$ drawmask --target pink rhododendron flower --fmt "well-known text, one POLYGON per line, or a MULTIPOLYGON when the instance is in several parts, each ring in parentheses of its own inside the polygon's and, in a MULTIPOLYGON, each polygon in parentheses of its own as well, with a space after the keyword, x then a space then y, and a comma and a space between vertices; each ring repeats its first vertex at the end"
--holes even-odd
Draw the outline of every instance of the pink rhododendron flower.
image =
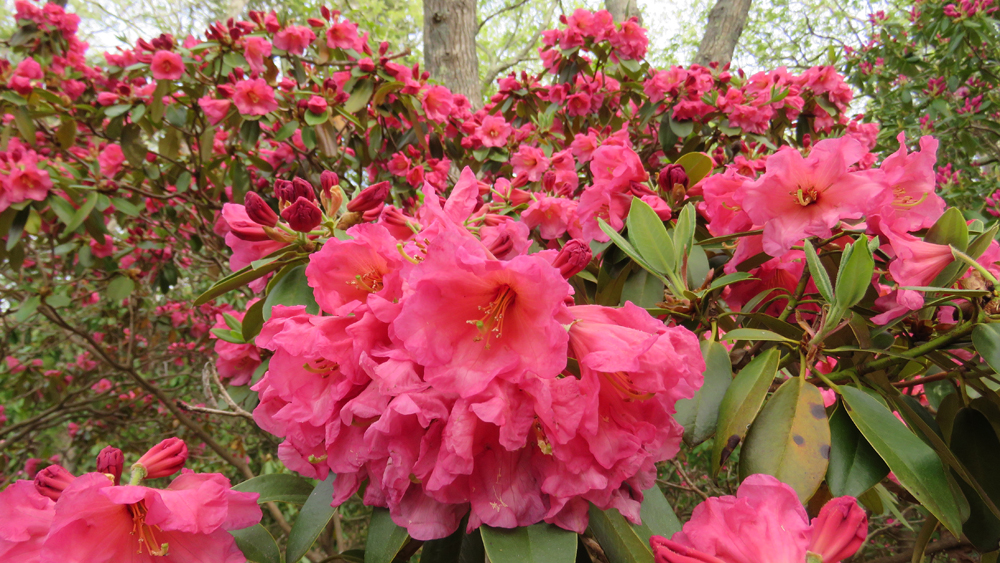
POLYGON ((244 54, 252 72, 263 73, 265 69, 264 64, 264 58, 270 57, 272 48, 271 43, 263 37, 257 36, 250 36, 245 39, 244 44, 244 54))
POLYGON ((867 517, 852 497, 841 497, 829 501, 811 523, 793 488, 768 475, 756 474, 748 477, 740 486, 736 496, 711 497, 696 507, 690 520, 670 540, 654 535, 650 541, 657 563, 761 563, 804 563, 808 552, 818 555, 824 563, 837 563, 853 555, 865 538, 868 526, 867 517))
POLYGON ((548 158, 540 148, 522 145, 518 150, 511 158, 511 163, 514 169, 514 174, 518 176, 525 176, 530 182, 535 182, 540 180, 544 171, 549 167, 550 162, 548 158))
POLYGON ((241 114, 248 115, 264 115, 279 108, 275 99, 274 90, 261 78, 239 81, 235 86, 233 97, 233 101, 241 114))
POLYGON ((46 198, 53 185, 49 172, 38 168, 40 160, 38 153, 27 148, 15 138, 9 141, 8 148, 5 161, 0 158, 0 211, 4 210, 12 204, 28 200, 42 201, 46 198))
POLYGON ((294 55, 302 55, 310 44, 315 40, 316 36, 314 32, 309 28, 305 26, 299 26, 291 25, 275 34, 273 46, 294 55))
POLYGON ((0 504, 3 508, 3 512, 0 516, 0 560, 22 563, 39 563, 43 543, 49 531, 54 514, 54 501, 40 494, 31 480, 18 480, 0 492, 0 504))
POLYGON ((122 168, 125 161, 125 157, 121 146, 117 144, 109 144, 99 153, 98 160, 101 174, 110 178, 115 176, 122 168))
POLYGON ((483 146, 490 147, 498 147, 505 146, 512 131, 511 126, 506 122, 502 116, 487 115, 483 118, 482 123, 477 131, 482 141, 483 146))
POLYGON ((214 99, 209 96, 204 96, 198 100, 199 107, 204 111, 210 122, 213 125, 217 124, 225 118, 228 113, 231 106, 231 101, 226 99, 214 99))
POLYGON ((383 225, 363 224, 348 229, 348 235, 354 239, 345 241, 330 239, 320 251, 311 255, 306 271, 307 278, 314 291, 317 302, 324 311, 335 313, 344 305, 354 301, 367 302, 369 295, 378 295, 390 300, 397 299, 402 291, 401 281, 398 275, 392 275, 404 266, 404 261, 396 247, 397 241, 383 225))
POLYGON ((159 50, 153 56, 151 64, 151 69, 153 77, 158 80, 176 80, 180 78, 184 75, 185 69, 182 58, 179 54, 164 50, 159 50))
POLYGON ((358 25, 346 20, 342 20, 334 23, 327 31, 327 44, 329 48, 350 49, 360 50, 363 42, 358 35, 358 25))
POLYGON ((556 239, 565 234, 573 218, 577 205, 576 201, 565 198, 540 195, 537 200, 533 201, 521 215, 521 219, 530 228, 538 227, 540 236, 545 239, 556 239))
POLYGON ((440 123, 447 121, 454 109, 454 105, 452 99, 452 94, 445 86, 430 86, 424 92, 422 98, 423 108, 427 118, 440 123))
POLYGON ((934 169, 938 140, 928 136, 922 137, 920 141, 921 150, 907 154, 904 132, 897 137, 900 144, 899 150, 885 159, 881 166, 882 180, 888 188, 882 198, 873 201, 868 207, 868 216, 879 215, 888 228, 901 232, 908 232, 932 226, 944 212, 945 206, 944 200, 934 192, 936 184, 936 177, 934 169))
POLYGON ((764 227, 763 250, 773 256, 780 256, 798 241, 808 236, 830 237, 833 229, 841 220, 861 218, 867 202, 880 194, 882 187, 872 176, 849 171, 848 167, 858 161, 866 152, 863 146, 851 137, 821 140, 813 148, 808 158, 804 158, 796 149, 784 148, 767 159, 767 171, 755 182, 745 189, 742 207, 753 222, 764 227))

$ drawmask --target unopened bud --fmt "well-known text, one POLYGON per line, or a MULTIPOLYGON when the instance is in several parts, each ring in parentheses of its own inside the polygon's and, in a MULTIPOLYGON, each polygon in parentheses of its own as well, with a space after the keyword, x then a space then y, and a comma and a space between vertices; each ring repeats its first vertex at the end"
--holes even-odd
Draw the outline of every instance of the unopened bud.
POLYGON ((278 220, 278 216, 260 196, 253 192, 248 192, 245 197, 244 202, 245 209, 249 218, 254 222, 259 225, 270 227, 274 227, 278 220))
POLYGON ((566 243, 553 262, 553 266, 559 269, 565 279, 569 279, 585 269, 591 261, 592 257, 592 252, 588 244, 578 240, 574 239, 566 243))
POLYGON ((328 105, 327 100, 319 96, 311 96, 308 100, 306 106, 309 111, 314 114, 322 114, 327 111, 328 105))
POLYGON ((384 202, 378 206, 374 208, 367 210, 362 213, 362 222, 372 222, 377 221, 385 205, 384 202))
POLYGON ((322 211, 311 201, 303 197, 299 197, 293 203, 282 211, 281 216, 289 225, 294 231, 306 233, 309 232, 321 224, 323 216, 322 211))
POLYGON ((335 186, 339 186, 339 179, 338 175, 334 172, 329 170, 323 170, 320 176, 321 187, 324 192, 328 191, 335 186))
POLYGON ((315 191, 311 183, 303 178, 295 177, 292 182, 293 188, 293 197, 288 200, 294 202, 297 198, 302 197, 310 201, 316 201, 315 191))
POLYGON ((37 473, 34 479, 34 484, 37 491, 41 494, 57 502, 63 490, 70 485, 75 478, 69 471, 58 465, 51 465, 37 473))
POLYGON ((124 458, 122 451, 119 449, 111 446, 107 446, 97 455, 97 472, 112 476, 115 485, 120 484, 120 478, 123 472, 124 458))
POLYGON ((514 242, 509 232, 504 231, 497 235, 487 246, 487 248, 493 256, 502 259, 514 249, 514 242))
POLYGON ((188 457, 188 449, 184 441, 174 437, 166 439, 150 449, 132 466, 132 484, 136 484, 144 478, 150 479, 169 476, 179 471, 185 464, 188 457))
POLYGON ((660 192, 664 194, 675 192, 676 186, 680 186, 684 194, 689 187, 689 178, 686 172, 682 166, 675 164, 670 164, 661 170, 658 176, 657 181, 660 192))
POLYGON ((838 497, 827 502, 812 523, 812 538, 808 551, 821 557, 824 563, 837 563, 853 555, 860 547, 866 538, 868 529, 868 520, 866 514, 853 497, 838 497))
POLYGON ((347 205, 347 210, 351 212, 362 212, 378 207, 384 203, 390 192, 390 184, 387 180, 367 187, 363 190, 353 199, 347 205))

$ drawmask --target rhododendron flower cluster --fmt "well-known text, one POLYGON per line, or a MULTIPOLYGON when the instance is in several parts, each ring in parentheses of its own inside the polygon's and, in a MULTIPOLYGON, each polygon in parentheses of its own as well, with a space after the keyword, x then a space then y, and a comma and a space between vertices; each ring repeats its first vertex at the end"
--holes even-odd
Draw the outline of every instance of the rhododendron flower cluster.
MULTIPOLYGON (((682 430, 672 417, 675 401, 691 396, 700 385, 704 365, 695 335, 682 327, 668 327, 631 303, 617 309, 593 305, 573 306, 573 289, 565 279, 584 269, 592 256, 586 245, 572 240, 562 248, 529 253, 528 226, 481 205, 481 185, 468 168, 442 205, 432 187, 425 188, 424 204, 401 230, 384 209, 376 221, 350 227, 344 240, 331 238, 311 257, 305 273, 322 313, 309 315, 302 306, 275 306, 256 343, 273 352, 267 373, 253 388, 261 397, 253 416, 263 429, 285 438, 278 451, 283 463, 304 475, 319 478, 336 472, 334 505, 341 503, 365 482, 364 503, 389 508, 392 519, 422 541, 450 535, 468 513, 468 526, 516 527, 546 521, 580 533, 587 527, 587 506, 616 507, 632 521, 638 521, 641 492, 654 484, 655 464, 676 454, 682 430)), ((373 201, 371 195, 359 194, 351 202, 373 201)))
POLYGON ((197 473, 182 468, 187 458, 187 447, 181 440, 171 438, 154 447, 133 464, 129 485, 118 485, 125 464, 121 450, 109 446, 98 454, 96 471, 76 477, 58 465, 49 466, 34 477, 34 482, 21 479, 0 493, 0 506, 5 507, 0 517, 0 555, 7 561, 22 563, 108 563, 122 561, 149 562, 241 563, 247 561, 228 531, 249 527, 259 522, 262 515, 257 503, 258 494, 233 491, 227 478, 220 474, 197 473), (169 476, 182 471, 164 490, 141 486, 142 479, 169 476))
POLYGON ((868 527, 867 516, 853 497, 841 497, 829 500, 811 522, 794 489, 768 475, 758 474, 747 477, 740 486, 735 496, 711 497, 696 507, 690 520, 670 539, 654 535, 650 541, 657 563, 806 563, 808 554, 816 558, 807 560, 825 563, 837 563, 851 557, 866 539, 868 527))

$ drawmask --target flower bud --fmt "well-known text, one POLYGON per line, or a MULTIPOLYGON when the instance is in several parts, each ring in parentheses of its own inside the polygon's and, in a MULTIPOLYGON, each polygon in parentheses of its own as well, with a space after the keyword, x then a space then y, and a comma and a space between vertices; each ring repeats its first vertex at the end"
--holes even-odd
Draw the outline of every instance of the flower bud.
POLYGON ((112 476, 115 485, 120 484, 120 478, 123 472, 124 458, 122 451, 119 449, 111 446, 107 446, 97 455, 97 471, 112 476))
POLYGON ((270 227, 274 227, 278 220, 278 216, 259 195, 253 192, 248 192, 245 197, 244 202, 245 209, 248 216, 252 221, 259 225, 270 227))
POLYGON ((569 279, 586 268, 589 264, 592 258, 592 252, 588 244, 578 240, 574 239, 568 242, 560 251, 553 262, 553 266, 559 269, 565 279, 569 279))
POLYGON ((303 197, 299 197, 296 201, 282 211, 281 216, 289 225, 294 231, 306 233, 312 230, 321 224, 323 216, 322 211, 311 201, 303 197))
POLYGON ((821 557, 824 563, 837 563, 853 555, 860 547, 867 536, 868 524, 867 515, 854 498, 845 496, 832 499, 824 505, 819 514, 812 522, 812 538, 808 551, 821 557))
POLYGON ((358 61, 358 68, 364 72, 369 73, 374 72, 376 68, 374 62, 371 58, 366 57, 358 61))
POLYGON ((661 170, 658 176, 657 181, 661 193, 673 193, 676 186, 680 186, 684 193, 690 187, 688 175, 682 166, 675 164, 670 164, 661 170))
POLYGON ((279 199, 280 202, 288 202, 296 200, 293 196, 294 191, 292 182, 284 179, 276 179, 274 182, 274 191, 275 197, 279 199))
POLYGON ((510 251, 514 249, 514 242, 509 232, 504 231, 497 236, 487 245, 487 248, 493 256, 503 259, 510 251))
POLYGON ((34 484, 37 491, 41 494, 55 501, 58 500, 65 488, 70 485, 75 478, 69 471, 58 465, 51 465, 37 473, 34 479, 34 484))
POLYGON ((312 113, 317 114, 323 114, 327 109, 328 105, 326 99, 319 96, 311 96, 308 100, 306 105, 308 110, 312 113))
MULTIPOLYGON (((137 472, 144 478, 150 479, 169 476, 179 471, 185 464, 188 457, 188 449, 184 441, 175 437, 166 439, 150 449, 132 466, 133 473, 137 472)), ((137 481, 134 474, 131 481, 137 481)))
POLYGON ((338 175, 334 172, 329 170, 324 170, 321 174, 320 179, 322 190, 325 192, 327 192, 335 186, 339 186, 339 179, 338 175))
POLYGON ((293 191, 292 196, 288 201, 295 201, 297 198, 302 197, 310 201, 314 201, 316 200, 314 188, 311 183, 304 179, 296 177, 292 182, 293 191))
POLYGON ((362 213, 362 222, 373 222, 377 221, 381 213, 385 206, 382 202, 380 205, 374 208, 367 210, 362 213))
POLYGON ((347 210, 351 212, 363 212, 381 206, 390 193, 390 184, 387 180, 367 187, 363 190, 353 199, 347 204, 347 210))

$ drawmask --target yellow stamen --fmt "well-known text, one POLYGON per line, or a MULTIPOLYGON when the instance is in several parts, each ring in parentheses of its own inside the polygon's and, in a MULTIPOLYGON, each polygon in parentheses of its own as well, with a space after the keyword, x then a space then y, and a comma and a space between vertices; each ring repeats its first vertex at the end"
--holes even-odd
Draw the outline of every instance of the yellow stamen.
POLYGON ((486 339, 486 349, 490 348, 489 340, 491 336, 498 339, 502 336, 504 318, 508 310, 513 306, 516 294, 508 285, 504 284, 498 290, 495 298, 485 306, 477 308, 485 313, 480 319, 466 321, 476 327, 480 334, 473 339, 477 342, 486 339))
POLYGON ((159 527, 154 525, 149 525, 145 523, 145 518, 148 511, 143 500, 137 503, 128 505, 128 508, 133 520, 133 528, 131 535, 138 535, 139 549, 137 553, 141 554, 144 546, 151 556, 165 556, 168 552, 168 544, 160 542, 156 537, 156 532, 161 531, 159 527))

